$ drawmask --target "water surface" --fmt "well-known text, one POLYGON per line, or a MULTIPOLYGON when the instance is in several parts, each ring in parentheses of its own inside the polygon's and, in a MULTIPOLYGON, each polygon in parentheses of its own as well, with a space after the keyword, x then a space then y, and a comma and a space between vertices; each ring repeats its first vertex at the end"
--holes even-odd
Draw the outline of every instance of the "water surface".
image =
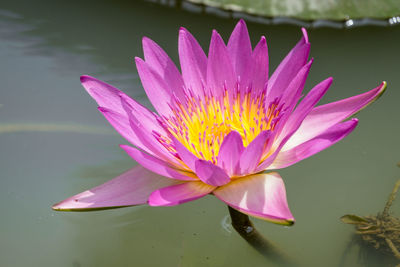
MULTIPOLYGON (((141 207, 86 213, 59 213, 49 209, 53 203, 102 183, 136 164, 119 149, 118 144, 126 143, 108 124, 96 109, 96 105, 79 84, 79 75, 89 74, 117 86, 149 107, 132 59, 142 55, 141 38, 145 35, 157 41, 177 63, 177 30, 183 25, 197 37, 203 48, 207 49, 211 31, 214 27, 227 39, 235 24, 235 20, 190 13, 142 2, 134 3, 99 1, 92 3, 56 3, 52 1, 3 1, 0 5, 0 148, 0 266, 263 266, 275 266, 272 262, 256 252, 234 232, 221 226, 228 212, 224 204, 211 196, 176 207, 161 208, 141 207), (14 125, 13 130, 1 131, 6 125, 14 125)), ((302 266, 366 266, 378 266, 386 259, 371 252, 365 258, 359 258, 359 246, 348 247, 354 229, 339 222, 339 217, 347 213, 369 215, 382 210, 387 197, 400 173, 396 164, 400 159, 400 105, 399 45, 400 27, 363 27, 349 30, 323 28, 308 31, 312 47, 311 56, 315 58, 306 89, 332 75, 335 83, 321 102, 326 103, 360 93, 375 87, 383 80, 388 81, 388 89, 383 97, 356 116, 360 121, 359 126, 349 137, 318 155, 280 171, 286 185, 289 204, 297 222, 293 227, 287 228, 254 219, 254 223, 261 232, 302 266)), ((272 70, 302 35, 298 26, 247 24, 254 44, 262 34, 267 37, 272 70)), ((397 212, 399 205, 395 204, 392 211, 397 212)))

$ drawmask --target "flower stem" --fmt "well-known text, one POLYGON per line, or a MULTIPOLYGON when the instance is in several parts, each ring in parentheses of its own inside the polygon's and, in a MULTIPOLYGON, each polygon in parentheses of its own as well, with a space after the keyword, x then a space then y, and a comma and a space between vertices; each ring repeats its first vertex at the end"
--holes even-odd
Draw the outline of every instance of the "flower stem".
POLYGON ((231 218, 233 227, 240 235, 243 238, 255 249, 261 254, 270 260, 280 264, 284 264, 284 266, 291 266, 295 265, 292 261, 288 259, 286 255, 285 255, 275 246, 261 235, 255 228, 248 216, 228 206, 229 211, 231 218))

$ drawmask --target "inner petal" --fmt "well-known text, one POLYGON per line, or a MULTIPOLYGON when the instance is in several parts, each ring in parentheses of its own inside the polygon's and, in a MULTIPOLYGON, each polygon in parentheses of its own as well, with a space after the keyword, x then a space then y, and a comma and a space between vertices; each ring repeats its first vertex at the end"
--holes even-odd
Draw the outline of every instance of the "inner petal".
MULTIPOLYGON (((273 131, 280 117, 282 107, 277 99, 273 101, 266 108, 266 91, 262 90, 256 91, 249 88, 240 91, 237 84, 236 90, 224 90, 221 97, 217 98, 211 93, 208 94, 201 100, 195 96, 187 96, 185 102, 180 101, 176 101, 174 105, 172 115, 168 117, 163 117, 163 122, 164 126, 169 132, 173 136, 198 158, 210 161, 217 165, 217 158, 223 139, 232 131, 237 131, 242 138, 243 144, 246 148, 262 131, 268 130, 273 131)), ((168 136, 163 139, 164 144, 169 146, 170 150, 174 150, 168 136)))

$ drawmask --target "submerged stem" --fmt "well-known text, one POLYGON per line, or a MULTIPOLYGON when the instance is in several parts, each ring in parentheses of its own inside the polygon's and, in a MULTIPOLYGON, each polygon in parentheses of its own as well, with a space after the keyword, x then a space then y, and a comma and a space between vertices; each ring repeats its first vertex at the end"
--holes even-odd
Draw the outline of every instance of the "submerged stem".
POLYGON ((396 197, 396 194, 400 186, 400 180, 398 180, 395 185, 393 189, 385 206, 384 210, 382 214, 384 216, 388 216, 389 214, 389 209, 391 206, 393 202, 396 197))
POLYGON ((254 248, 260 253, 267 258, 281 264, 285 264, 285 266, 292 266, 295 264, 288 259, 286 255, 285 255, 275 246, 261 235, 255 228, 248 216, 228 206, 229 212, 231 217, 232 223, 233 228, 254 248))

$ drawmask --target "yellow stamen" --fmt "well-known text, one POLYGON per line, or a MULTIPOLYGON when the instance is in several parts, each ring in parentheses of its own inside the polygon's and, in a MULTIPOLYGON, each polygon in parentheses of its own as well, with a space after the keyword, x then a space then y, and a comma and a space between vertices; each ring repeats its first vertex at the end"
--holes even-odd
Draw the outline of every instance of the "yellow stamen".
POLYGON ((245 148, 261 132, 267 130, 272 130, 276 124, 272 120, 280 114, 276 103, 270 104, 268 108, 265 107, 265 91, 256 96, 252 92, 239 94, 238 92, 234 97, 226 94, 219 100, 212 96, 205 97, 202 102, 194 98, 189 99, 186 104, 177 104, 174 113, 174 117, 165 119, 166 124, 171 134, 179 141, 190 151, 199 158, 217 163, 217 157, 222 143, 226 135, 232 131, 236 131, 241 135, 245 148))

